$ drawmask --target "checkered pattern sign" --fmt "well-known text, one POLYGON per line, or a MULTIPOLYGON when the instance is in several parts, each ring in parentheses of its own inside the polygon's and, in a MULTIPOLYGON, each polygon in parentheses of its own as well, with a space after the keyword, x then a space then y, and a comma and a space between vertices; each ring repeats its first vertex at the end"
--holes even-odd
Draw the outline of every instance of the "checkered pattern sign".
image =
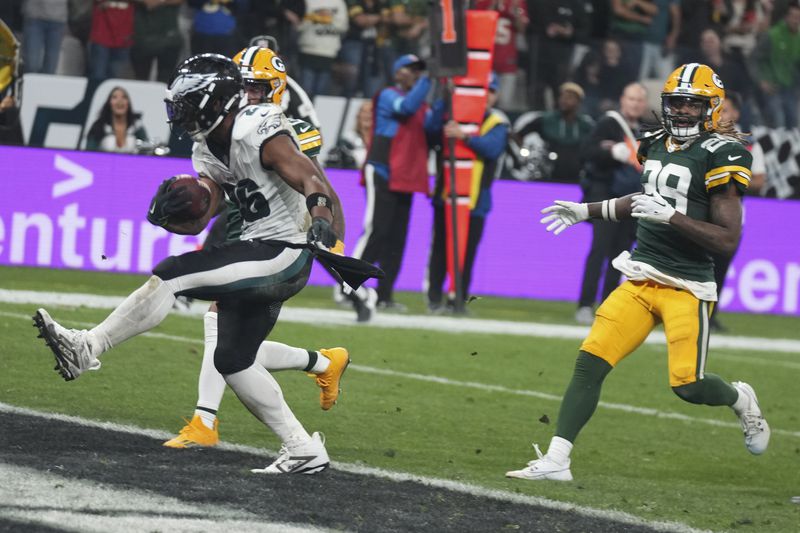
POLYGON ((767 174, 764 195, 768 197, 800 199, 800 129, 771 129, 764 127, 754 127, 752 133, 753 138, 763 149, 767 174))

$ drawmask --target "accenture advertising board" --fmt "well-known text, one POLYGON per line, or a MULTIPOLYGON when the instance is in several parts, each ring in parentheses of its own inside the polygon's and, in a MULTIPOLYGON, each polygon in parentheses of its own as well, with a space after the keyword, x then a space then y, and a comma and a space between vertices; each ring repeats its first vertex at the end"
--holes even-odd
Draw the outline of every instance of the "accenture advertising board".
MULTIPOLYGON (((145 274, 165 256, 195 249, 206 236, 177 236, 149 224, 145 218, 147 206, 160 181, 174 174, 193 172, 189 159, 120 155, 34 148, 0 147, 0 160, 4 169, 0 199, 0 265, 79 269, 145 274)), ((478 294, 558 300, 576 300, 591 235, 589 224, 582 224, 556 237, 546 232, 539 223, 539 210, 555 199, 580 200, 578 186, 542 183, 498 182, 494 185, 494 207, 489 217, 474 272, 473 293, 478 294)), ((731 268, 720 306, 725 310, 800 315, 800 250, 792 228, 800 227, 800 203, 746 197, 746 221, 741 247, 731 268)), ((419 195, 415 196, 406 254, 397 289, 418 291, 422 289, 430 242, 432 217, 429 199, 419 195)), ((329 177, 342 198, 348 222, 347 249, 352 250, 359 235, 365 200, 357 171, 329 169, 329 177)), ((321 268, 314 267, 311 284, 328 285, 333 281, 321 268)))

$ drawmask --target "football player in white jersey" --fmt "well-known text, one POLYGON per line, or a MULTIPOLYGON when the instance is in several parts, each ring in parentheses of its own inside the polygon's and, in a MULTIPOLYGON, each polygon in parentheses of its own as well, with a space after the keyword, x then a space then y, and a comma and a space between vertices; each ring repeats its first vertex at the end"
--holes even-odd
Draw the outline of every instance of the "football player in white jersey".
POLYGON ((336 215, 329 187, 314 164, 296 147, 289 124, 277 105, 238 107, 242 94, 242 78, 237 66, 228 58, 215 54, 203 54, 186 59, 178 68, 167 89, 167 112, 170 122, 184 129, 196 142, 205 142, 213 154, 232 172, 225 179, 214 176, 200 178, 211 190, 210 210, 200 219, 177 223, 169 217, 186 209, 186 187, 170 189, 173 178, 161 184, 147 214, 148 220, 178 234, 200 234, 221 204, 223 190, 237 205, 243 217, 241 240, 167 258, 156 266, 147 282, 124 300, 103 322, 89 330, 68 330, 53 320, 43 308, 38 310, 33 321, 56 358, 56 368, 66 380, 77 379, 84 371, 101 367, 98 357, 119 343, 155 327, 168 315, 177 294, 218 302, 218 329, 214 365, 248 410, 276 434, 283 443, 279 457, 266 467, 255 472, 317 474, 330 464, 321 434, 310 435, 290 410, 275 379, 256 360, 257 350, 276 322, 282 303, 300 291, 308 279, 313 255, 307 243, 326 248, 334 246, 337 236, 332 226, 336 215))
MULTIPOLYGON (((214 367, 214 354, 217 344, 217 305, 213 303, 204 317, 204 350, 198 385, 198 398, 193 416, 175 437, 165 442, 165 446, 174 448, 207 447, 216 445, 219 441, 218 421, 217 414, 226 385, 224 378, 214 367)), ((270 371, 290 369, 307 371, 320 388, 320 404, 323 410, 331 409, 338 397, 340 379, 349 362, 348 350, 340 347, 315 351, 302 349, 271 341, 263 341, 258 350, 256 361, 270 371)), ((245 105, 278 104, 286 87, 286 73, 282 60, 269 48, 250 47, 239 52, 233 59, 242 73, 246 98, 245 105)), ((222 182, 232 179, 231 170, 212 154, 206 142, 196 142, 193 146, 192 160, 195 171, 200 175, 222 182)), ((211 231, 221 235, 212 242, 206 241, 203 248, 229 240, 239 240, 241 233, 243 220, 240 212, 231 200, 226 200, 227 209, 218 215, 215 225, 220 225, 223 229, 211 231)), ((322 142, 319 131, 310 124, 301 120, 290 120, 292 137, 303 152, 318 166, 316 158, 322 142)), ((329 184, 335 214, 333 228, 337 235, 344 235, 344 216, 338 196, 329 184)), ((320 177, 328 183, 324 172, 318 167, 320 177)), ((343 243, 339 240, 334 248, 343 248, 343 243)))

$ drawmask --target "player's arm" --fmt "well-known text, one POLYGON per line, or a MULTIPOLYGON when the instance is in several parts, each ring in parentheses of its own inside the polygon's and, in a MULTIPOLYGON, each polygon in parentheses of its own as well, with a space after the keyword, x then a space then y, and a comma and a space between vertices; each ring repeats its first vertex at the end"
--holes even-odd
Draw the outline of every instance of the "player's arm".
POLYGON ((332 226, 337 235, 339 240, 343 240, 345 233, 345 224, 344 213, 338 195, 329 180, 324 170, 320 164, 318 158, 322 145, 321 135, 318 129, 308 122, 298 119, 288 119, 297 136, 301 152, 309 158, 314 164, 320 176, 325 182, 331 193, 331 199, 333 202, 333 221, 332 226))
POLYGON ((327 176, 316 157, 312 157, 311 160, 317 168, 319 175, 324 181, 330 192, 330 196, 333 203, 333 221, 331 225, 339 240, 344 240, 345 232, 345 221, 344 212, 338 195, 327 177, 327 176))
POLYGON ((634 193, 623 197, 606 200, 600 202, 584 203, 557 200, 551 205, 541 210, 542 214, 546 215, 539 221, 543 224, 547 224, 546 230, 558 235, 568 227, 591 218, 616 222, 631 217, 634 196, 641 196, 640 193, 634 193))
MULTIPOLYGON (((633 193, 626 196, 592 203, 578 203, 558 200, 540 212, 547 215, 541 219, 541 223, 547 224, 547 231, 552 231, 557 235, 570 226, 582 221, 590 219, 601 219, 614 222, 637 216, 634 209, 638 202, 642 202, 651 196, 638 193, 633 193)), ((642 138, 636 155, 640 164, 647 160, 648 149, 654 141, 663 137, 663 133, 657 132, 648 133, 642 138)), ((672 208, 656 191, 655 195, 658 199, 656 204, 652 204, 653 209, 659 213, 672 208)), ((595 130, 595 135, 602 129, 602 125, 595 130)))
POLYGON ((693 241, 714 253, 726 255, 731 255, 736 251, 741 235, 742 208, 740 191, 733 187, 728 187, 725 191, 712 195, 710 201, 710 222, 695 220, 676 211, 669 219, 669 224, 693 241))
POLYGON ((264 141, 261 150, 261 163, 264 168, 274 169, 286 183, 306 197, 306 204, 312 217, 312 226, 309 232, 309 242, 319 242, 330 248, 334 245, 337 239, 332 227, 334 206, 330 187, 319 171, 317 166, 299 150, 292 139, 287 134, 278 134, 264 141))

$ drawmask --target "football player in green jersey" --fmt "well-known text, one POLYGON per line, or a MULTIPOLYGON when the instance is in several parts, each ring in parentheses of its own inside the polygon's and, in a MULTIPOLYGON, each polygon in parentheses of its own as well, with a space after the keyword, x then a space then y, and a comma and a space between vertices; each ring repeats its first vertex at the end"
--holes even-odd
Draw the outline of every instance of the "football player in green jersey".
POLYGON ((637 245, 633 253, 623 252, 612 264, 628 278, 600 305, 589 334, 581 346, 572 379, 566 390, 558 417, 556 431, 545 456, 536 448, 538 457, 523 469, 507 472, 508 477, 535 480, 571 480, 570 455, 575 439, 596 408, 604 378, 623 359, 638 348, 658 322, 663 323, 668 346, 669 381, 673 391, 683 400, 695 404, 731 407, 740 420, 748 451, 757 455, 765 452, 771 435, 751 385, 741 382, 730 383, 706 371, 710 314, 717 299, 711 253, 733 253, 741 233, 741 197, 751 178, 751 156, 742 143, 742 136, 720 118, 725 93, 719 77, 706 65, 691 63, 677 68, 667 79, 662 94, 662 127, 641 139, 638 155, 643 165, 642 178, 644 192, 590 204, 559 201, 542 210, 547 230, 557 234, 576 223, 593 218, 615 221, 630 217, 638 218, 637 245))

